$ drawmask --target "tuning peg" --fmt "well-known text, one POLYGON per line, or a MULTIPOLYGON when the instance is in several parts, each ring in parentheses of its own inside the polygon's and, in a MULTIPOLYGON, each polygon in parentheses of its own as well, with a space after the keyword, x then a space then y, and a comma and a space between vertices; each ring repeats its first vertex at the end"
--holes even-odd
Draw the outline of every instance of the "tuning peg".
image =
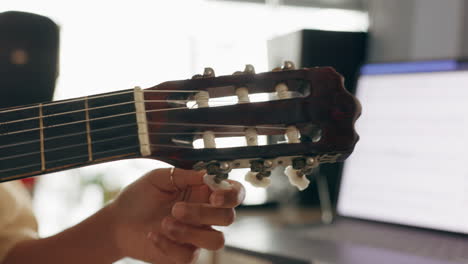
POLYGON ((283 66, 283 70, 291 70, 295 69, 295 66, 293 62, 291 61, 285 61, 283 66))
POLYGON ((231 166, 229 162, 218 162, 214 161, 209 163, 205 167, 206 171, 208 172, 204 175, 203 179, 205 184, 208 185, 211 190, 226 190, 231 188, 231 184, 225 180, 228 178, 228 173, 232 170, 231 166))
POLYGON ((255 187, 260 187, 264 188, 268 187, 271 183, 271 181, 270 177, 262 174, 263 173, 249 171, 245 176, 245 181, 249 182, 251 184, 255 187))
POLYGON ((257 131, 254 127, 250 127, 245 130, 245 134, 246 142, 248 146, 257 146, 258 144, 258 136, 257 131))
POLYGON ((286 70, 294 70, 295 68, 295 66, 293 62, 291 61, 284 61, 283 66, 281 67, 275 67, 272 71, 274 72, 286 70))
POLYGON ((245 71, 237 71, 232 74, 234 75, 251 74, 255 74, 255 70, 254 66, 250 64, 246 64, 244 70, 245 71))
POLYGON ((204 70, 203 77, 215 77, 215 73, 213 69, 209 67, 206 67, 204 70))
POLYGON ((238 98, 238 103, 248 103, 250 102, 249 93, 248 89, 245 87, 240 87, 236 88, 235 92, 238 98))
POLYGON ((244 73, 251 74, 255 74, 255 70, 254 66, 250 64, 246 64, 245 66, 244 73))
POLYGON ((194 98, 198 107, 209 107, 209 93, 206 91, 199 91, 199 92, 195 94, 194 98))
POLYGON ((286 130, 285 136, 286 136, 288 143, 300 143, 300 133, 298 129, 294 126, 288 126, 286 130))
POLYGON ((301 191, 305 189, 309 186, 310 181, 307 179, 306 175, 303 174, 301 170, 294 169, 292 166, 287 166, 284 172, 288 178, 291 185, 295 186, 301 191))
POLYGON ((205 174, 203 178, 204 183, 213 191, 220 190, 230 190, 232 187, 232 185, 228 182, 226 180, 222 179, 217 175, 215 175, 205 174))
POLYGON ((277 97, 280 99, 286 99, 290 98, 290 95, 288 87, 284 82, 280 82, 275 86, 275 90, 277 93, 277 97))
POLYGON ((311 157, 307 157, 306 160, 306 167, 309 169, 315 168, 319 166, 320 164, 319 160, 316 158, 311 157))

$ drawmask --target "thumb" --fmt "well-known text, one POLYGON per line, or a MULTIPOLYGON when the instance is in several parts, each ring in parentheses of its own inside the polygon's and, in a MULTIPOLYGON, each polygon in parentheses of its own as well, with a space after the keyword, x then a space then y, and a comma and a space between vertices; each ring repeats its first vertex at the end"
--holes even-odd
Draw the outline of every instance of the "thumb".
POLYGON ((204 184, 203 179, 205 172, 201 171, 186 170, 174 168, 164 168, 162 169, 158 169, 148 172, 144 177, 154 186, 159 189, 163 191, 170 192, 174 192, 178 191, 183 190, 190 186, 200 185, 204 184))

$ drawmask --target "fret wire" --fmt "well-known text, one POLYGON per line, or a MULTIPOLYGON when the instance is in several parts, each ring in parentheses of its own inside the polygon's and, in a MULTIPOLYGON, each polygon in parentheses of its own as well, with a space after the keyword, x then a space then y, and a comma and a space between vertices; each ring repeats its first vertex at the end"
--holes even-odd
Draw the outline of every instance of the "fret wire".
POLYGON ((43 111, 42 104, 39 104, 39 114, 40 120, 39 118, 40 134, 40 149, 41 167, 41 171, 45 171, 46 167, 45 159, 44 146, 44 127, 43 120, 42 115, 43 117, 43 111))
MULTIPOLYGON (((71 133, 63 135, 50 137, 46 137, 43 141, 48 141, 62 138, 66 137, 70 137, 80 135, 86 134, 88 132, 77 132, 75 133, 71 133)), ((94 133, 114 129, 125 127, 133 126, 136 124, 134 123, 130 123, 128 124, 108 127, 106 128, 95 129, 91 132, 94 133)), ((0 149, 4 148, 13 147, 21 145, 35 143, 41 141, 39 140, 29 140, 31 141, 26 141, 24 142, 11 144, 5 145, 0 145, 0 149)))
MULTIPOLYGON (((34 155, 41 153, 41 155, 45 153, 50 152, 67 149, 86 145, 89 143, 77 143, 79 144, 74 144, 61 147, 54 148, 45 150, 46 151, 34 152, 30 152, 22 154, 13 155, 13 156, 2 157, 1 156, 0 161, 23 157, 34 155)), ((119 136, 96 141, 93 143, 97 144, 115 140, 120 139, 132 137, 136 137, 138 135, 127 135, 123 136, 119 136)))
MULTIPOLYGON (((8 169, 0 170, 0 173, 4 173, 5 172, 18 170, 37 166, 41 164, 39 163, 35 163, 37 164, 32 164, 24 166, 12 168, 13 169, 8 169)), ((115 149, 105 151, 97 152, 94 154, 97 155, 104 154, 118 151, 122 150, 135 148, 139 146, 138 145, 127 147, 115 149)), ((87 157, 87 154, 83 155, 79 155, 62 159, 54 160, 48 162, 50 163, 61 162, 63 161, 87 157)), ((82 162, 85 163, 89 163, 87 162, 82 162)), ((52 169, 54 168, 50 168, 48 169, 52 169)), ((0 176, 0 180, 2 179, 0 176)))
POLYGON ((85 104, 85 116, 87 123, 86 121, 86 126, 88 150, 88 160, 91 161, 93 160, 92 144, 90 124, 89 111, 88 106, 89 108, 88 102, 88 98, 86 97, 84 102, 85 104))

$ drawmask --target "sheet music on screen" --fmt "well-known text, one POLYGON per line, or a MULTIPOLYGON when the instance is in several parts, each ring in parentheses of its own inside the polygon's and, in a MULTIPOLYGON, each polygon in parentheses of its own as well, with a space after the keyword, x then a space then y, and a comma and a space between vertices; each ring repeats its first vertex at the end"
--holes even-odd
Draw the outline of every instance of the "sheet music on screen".
POLYGON ((338 210, 341 215, 463 233, 468 233, 468 71, 459 71, 401 73, 364 75, 360 78, 357 95, 363 105, 363 113, 355 126, 361 138, 354 153, 345 164, 339 199, 338 210))

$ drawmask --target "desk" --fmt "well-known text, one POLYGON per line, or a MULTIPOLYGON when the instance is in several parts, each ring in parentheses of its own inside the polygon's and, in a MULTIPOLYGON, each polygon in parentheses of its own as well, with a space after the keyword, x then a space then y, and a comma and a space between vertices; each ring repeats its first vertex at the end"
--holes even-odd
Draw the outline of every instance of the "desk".
MULTIPOLYGON (((436 254, 420 254, 410 249, 402 250, 397 250, 387 247, 381 247, 377 245, 392 242, 395 246, 405 246, 404 241, 421 241, 417 243, 425 243, 427 238, 435 238, 433 231, 424 231, 416 229, 399 227, 392 225, 380 223, 366 224, 378 228, 372 232, 378 236, 371 240, 377 244, 352 243, 346 240, 336 240, 322 239, 305 235, 305 232, 310 228, 288 228, 285 224, 292 220, 303 222, 306 218, 308 223, 318 222, 320 214, 315 210, 300 210, 289 214, 277 211, 253 212, 249 215, 241 212, 237 222, 224 230, 226 237, 226 251, 239 253, 253 257, 262 261, 252 261, 248 263, 299 264, 322 264, 326 263, 347 264, 396 264, 446 264, 461 263, 450 257, 441 258, 436 254), (386 237, 378 235, 382 232, 386 234, 395 232, 400 238, 399 242, 391 239, 387 241, 386 237), (311 218, 303 217, 306 215, 312 216, 311 218), (377 238, 382 240, 374 240, 377 238)), ((457 242, 452 236, 438 234, 437 241, 457 242)), ((363 222, 356 220, 343 220, 334 224, 345 222, 363 222)), ((463 237, 462 245, 468 247, 463 237)), ((219 263, 240 263, 224 261, 219 263)), ((422 245, 415 243, 409 243, 415 245, 422 245)))
POLYGON ((241 210, 238 214, 238 218, 234 224, 224 230, 226 237, 226 251, 240 253, 260 259, 265 260, 265 263, 282 264, 306 264, 311 263, 308 259, 299 257, 298 256, 306 256, 309 250, 310 242, 301 243, 295 235, 284 230, 287 225, 300 225, 314 223, 320 221, 320 210, 315 208, 300 209, 294 208, 276 210, 267 209, 259 210, 241 210), (303 246, 289 247, 292 241, 296 245, 305 245, 303 246))

